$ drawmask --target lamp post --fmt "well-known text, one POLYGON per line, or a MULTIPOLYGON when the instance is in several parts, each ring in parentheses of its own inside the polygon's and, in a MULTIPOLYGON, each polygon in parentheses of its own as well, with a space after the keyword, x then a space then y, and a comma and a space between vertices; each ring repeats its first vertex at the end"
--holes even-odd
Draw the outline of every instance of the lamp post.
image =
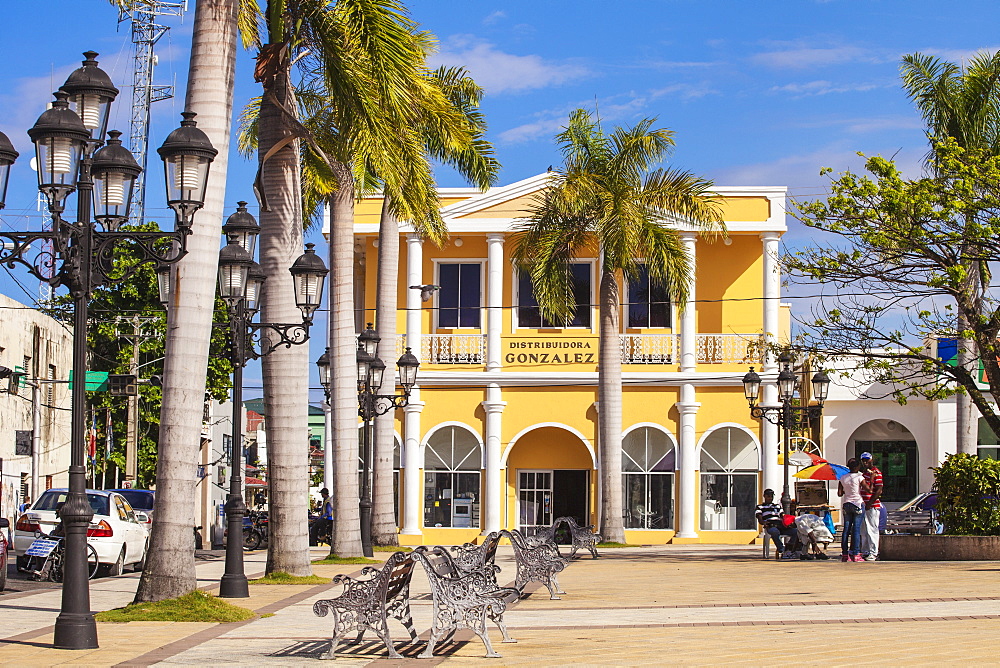
MULTIPOLYGON (((54 287, 67 286, 74 304, 72 368, 75 379, 71 396, 72 413, 68 497, 59 514, 65 532, 66 558, 60 613, 54 625, 54 647, 62 649, 92 649, 98 647, 96 624, 90 611, 89 584, 86 557, 87 530, 93 513, 86 495, 85 422, 88 302, 95 287, 127 280, 143 265, 152 264, 160 268, 174 264, 184 256, 194 213, 202 206, 209 167, 216 153, 206 135, 195 127, 194 113, 185 113, 181 128, 173 131, 160 151, 168 176, 168 202, 173 185, 184 187, 187 194, 184 208, 174 207, 176 232, 118 232, 119 223, 128 218, 134 181, 142 171, 130 153, 121 146, 120 133, 113 131, 105 146, 104 139, 110 107, 118 93, 107 74, 97 66, 96 52, 87 51, 81 67, 71 73, 49 109, 42 113, 28 133, 35 147, 39 190, 46 196, 53 222, 51 231, 0 232, 0 265, 20 264, 32 274, 54 287), (127 269, 115 266, 116 249, 127 245, 138 261, 127 269), (77 192, 76 223, 63 218, 67 196, 77 192), (174 242, 164 249, 164 239, 174 242), (50 247, 39 249, 34 246, 41 243, 50 247)), ((10 167, 18 157, 7 137, 0 134, 0 209, 5 203, 10 167)))
POLYGON ((743 379, 745 394, 749 404, 751 417, 755 419, 765 419, 783 429, 782 447, 783 457, 783 484, 781 503, 784 513, 789 514, 791 509, 789 457, 791 434, 791 430, 803 427, 811 420, 821 416, 823 405, 829 393, 830 380, 825 371, 821 370, 815 373, 811 380, 812 391, 811 396, 818 402, 814 405, 797 406, 793 405, 799 385, 798 376, 791 368, 792 356, 786 349, 777 359, 782 365, 776 380, 781 406, 756 406, 762 380, 752 367, 743 379))
MULTIPOLYGON (((396 363, 399 375, 399 383, 403 389, 402 394, 378 395, 386 365, 377 355, 380 339, 370 323, 358 339, 358 349, 356 355, 356 363, 359 409, 358 413, 363 422, 362 458, 363 464, 359 506, 361 538, 364 557, 373 557, 371 535, 372 513, 371 475, 373 455, 373 421, 375 417, 407 405, 412 390, 415 384, 419 363, 408 346, 396 363)), ((328 349, 317 362, 321 384, 328 397, 331 378, 328 349)))
POLYGON ((249 360, 258 359, 283 346, 299 345, 307 342, 313 314, 320 304, 327 268, 314 251, 314 244, 306 244, 306 250, 289 269, 293 279, 295 301, 302 314, 302 323, 252 323, 259 310, 262 291, 266 276, 252 255, 260 229, 252 215, 246 211, 246 202, 239 202, 237 210, 223 227, 229 242, 219 253, 219 295, 227 303, 229 319, 229 360, 233 365, 233 435, 230 456, 230 488, 226 504, 227 532, 225 570, 220 583, 220 597, 245 598, 249 596, 247 579, 244 570, 242 537, 243 519, 247 510, 242 491, 244 476, 242 461, 242 396, 243 368, 249 360))

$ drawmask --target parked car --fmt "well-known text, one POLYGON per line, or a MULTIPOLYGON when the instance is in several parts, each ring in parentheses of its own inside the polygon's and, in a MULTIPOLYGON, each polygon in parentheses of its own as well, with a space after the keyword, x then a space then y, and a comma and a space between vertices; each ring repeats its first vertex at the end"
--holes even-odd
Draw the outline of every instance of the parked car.
MULTIPOLYGON (((109 575, 120 575, 128 564, 138 571, 144 567, 148 542, 148 518, 144 512, 134 510, 123 496, 116 492, 104 490, 86 490, 87 497, 94 514, 87 532, 87 540, 96 550, 99 563, 109 575)), ((48 489, 16 521, 13 541, 18 567, 23 568, 27 561, 25 552, 39 533, 51 533, 60 523, 57 514, 59 508, 68 498, 68 489, 48 489)))
MULTIPOLYGON (((6 531, 0 531, 0 593, 4 590, 6 582, 7 573, 8 547, 6 535, 6 531)), ((5 530, 9 528, 9 520, 6 518, 0 518, 0 529, 5 530)))
POLYGON ((122 495, 133 509, 144 513, 149 521, 146 523, 148 529, 153 517, 155 492, 151 490, 126 488, 121 489, 114 489, 108 490, 122 495))

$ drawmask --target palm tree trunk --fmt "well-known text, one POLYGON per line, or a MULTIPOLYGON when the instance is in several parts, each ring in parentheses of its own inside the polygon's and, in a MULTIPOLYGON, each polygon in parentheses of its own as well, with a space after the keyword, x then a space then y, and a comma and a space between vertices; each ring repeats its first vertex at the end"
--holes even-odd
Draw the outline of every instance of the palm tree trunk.
MULTIPOLYGON (((390 395, 395 393, 396 385, 395 381, 397 300, 399 261, 399 231, 397 221, 389 210, 390 198, 386 195, 383 200, 379 232, 376 302, 376 330, 381 340, 379 354, 387 366, 379 394, 390 395)), ((373 516, 372 539, 374 545, 391 546, 398 545, 395 505, 393 470, 395 410, 375 418, 374 432, 375 438, 373 477, 373 516)))
POLYGON ((214 304, 220 228, 224 205, 234 81, 238 0, 199 0, 196 8, 185 107, 198 114, 196 121, 219 152, 212 165, 204 207, 194 217, 193 232, 187 239, 188 254, 177 266, 168 320, 157 468, 155 512, 147 560, 135 597, 136 602, 156 601, 189 593, 197 588, 194 557, 195 479, 192 473, 197 468, 214 304))
POLYGON ((599 469, 602 496, 601 501, 600 533, 606 541, 624 543, 622 478, 621 473, 622 441, 622 389, 619 288, 615 273, 603 263, 600 285, 599 324, 599 450, 600 454, 599 469))
MULTIPOLYGON (((269 532, 267 572, 282 571, 297 575, 311 575, 308 545, 308 412, 309 345, 278 348, 261 359, 266 419, 269 498, 269 532)), ((261 167, 261 180, 269 210, 260 212, 260 261, 266 276, 261 322, 294 323, 301 320, 301 314, 295 306, 293 286, 289 268, 302 251, 302 226, 299 149, 299 141, 291 141, 275 152, 261 167)), ((272 83, 266 84, 260 110, 258 154, 262 158, 275 146, 294 134, 285 112, 295 113, 296 104, 287 62, 278 67, 272 83)))
POLYGON ((331 553, 343 557, 362 556, 360 531, 358 472, 358 407, 356 361, 356 335, 354 323, 353 257, 354 185, 351 165, 334 161, 335 175, 339 187, 331 198, 331 223, 329 247, 330 284, 330 305, 331 423, 335 453, 334 519, 331 553))

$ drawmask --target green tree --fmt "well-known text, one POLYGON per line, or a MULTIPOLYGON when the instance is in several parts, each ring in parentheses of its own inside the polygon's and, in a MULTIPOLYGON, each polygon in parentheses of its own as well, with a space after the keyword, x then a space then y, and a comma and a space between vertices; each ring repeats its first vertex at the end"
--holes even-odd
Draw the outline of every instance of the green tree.
POLYGON ((939 518, 944 525, 948 534, 961 535, 1000 536, 1000 461, 981 458, 963 453, 949 455, 940 466, 933 468, 937 493, 937 510, 939 518))
MULTIPOLYGON (((125 243, 116 248, 115 267, 119 275, 135 270, 126 280, 94 289, 89 307, 92 319, 88 327, 88 347, 91 357, 90 370, 125 375, 131 372, 134 340, 140 368, 139 378, 147 380, 154 374, 162 376, 165 349, 166 315, 160 302, 154 267, 148 264, 137 267, 136 256, 125 243), (132 321, 141 318, 144 336, 132 337, 132 321)), ((146 383, 139 383, 137 487, 146 488, 156 483, 162 388, 146 383)), ((111 395, 107 392, 88 393, 88 410, 96 413, 98 451, 108 437, 104 415, 111 411, 112 443, 111 462, 122 471, 125 467, 125 446, 128 428, 128 417, 125 398, 111 395)), ((213 328, 207 371, 207 390, 210 396, 223 402, 228 398, 232 368, 225 355, 228 338, 222 328, 213 328)), ((46 310, 57 319, 70 323, 72 315, 70 296, 57 296, 46 310)), ((154 222, 137 226, 124 225, 121 231, 160 231, 154 222)), ((216 319, 225 319, 224 305, 218 301, 216 319)))
MULTIPOLYGON (((435 96, 426 107, 416 99, 411 107, 417 140, 424 143, 424 162, 437 161, 451 166, 468 181, 483 190, 495 184, 500 165, 493 157, 493 146, 485 140, 486 122, 478 107, 484 92, 463 68, 441 68, 431 73, 429 79, 461 115, 439 113, 439 99, 435 96), (444 121, 466 124, 465 128, 444 127, 444 121)), ((395 347, 389 343, 396 340, 397 319, 399 244, 398 219, 421 214, 428 217, 415 219, 415 229, 426 236, 433 236, 434 229, 443 228, 437 205, 436 193, 425 193, 425 184, 408 182, 402 186, 417 192, 393 192, 392 179, 383 190, 384 197, 379 230, 375 328, 382 341, 381 354, 391 372, 395 347), (414 207, 393 207, 396 202, 405 203, 412 198, 421 198, 433 205, 425 211, 413 211, 414 207)), ((372 542, 377 545, 397 545, 393 467, 395 437, 393 411, 375 418, 374 435, 372 542)), ((386 372, 378 394, 395 394, 395 374, 386 372)), ((430 167, 419 169, 418 179, 430 179, 430 167)))
MULTIPOLYGON (((425 56, 430 44, 428 36, 419 32, 396 0, 339 0, 331 5, 323 1, 293 3, 271 0, 263 11, 269 42, 261 46, 256 75, 263 87, 256 133, 260 160, 259 186, 267 204, 262 208, 261 262, 269 276, 263 317, 274 320, 290 317, 281 284, 288 282, 287 268, 299 248, 303 215, 299 181, 323 192, 331 205, 330 265, 332 269, 330 303, 337 305, 330 317, 333 425, 337 459, 335 552, 342 555, 359 555, 356 461, 357 450, 353 284, 353 210, 356 180, 362 180, 366 172, 377 173, 388 187, 410 181, 409 193, 421 184, 423 197, 400 200, 415 220, 425 219, 434 199, 432 181, 427 177, 410 110, 416 99, 429 106, 434 99, 443 117, 453 113, 440 91, 428 81, 425 56), (299 107, 290 76, 294 62, 300 62, 305 78, 298 94, 306 93, 312 106, 311 120, 323 123, 308 129, 298 118, 299 107), (299 167, 300 149, 315 169, 303 178, 299 167), (306 148, 299 148, 298 139, 306 139, 306 148)), ((307 528, 301 509, 306 500, 307 463, 301 447, 307 425, 301 407, 306 402, 308 351, 291 349, 265 360, 264 373, 269 435, 276 433, 269 449, 273 504, 279 504, 275 539, 270 542, 268 569, 308 573, 307 528)), ((306 211, 320 199, 306 197, 306 211)), ((431 230, 440 239, 441 230, 431 230)))
POLYGON ((869 379, 889 386, 886 394, 903 403, 911 396, 939 399, 966 392, 994 431, 1000 434, 1000 418, 993 407, 1000 402, 1000 344, 1000 312, 996 299, 968 279, 970 268, 1000 255, 1000 157, 980 150, 962 148, 951 138, 934 144, 935 174, 914 180, 904 179, 893 162, 877 156, 866 159, 867 176, 846 172, 833 180, 829 198, 800 205, 800 218, 809 228, 834 235, 832 243, 807 248, 785 257, 785 265, 792 277, 833 287, 837 296, 817 302, 797 345, 821 358, 853 357, 869 379), (934 337, 968 337, 980 354, 989 390, 980 390, 975 370, 939 360, 929 343, 934 337), (966 323, 961 331, 955 328, 959 320, 966 323))
POLYGON ((556 136, 565 163, 552 174, 551 185, 537 201, 513 238, 513 260, 518 269, 530 276, 536 298, 544 316, 554 322, 568 322, 575 307, 570 263, 581 253, 600 256, 599 321, 599 431, 601 498, 600 533, 609 541, 624 542, 621 469, 622 415, 620 297, 619 274, 627 281, 644 264, 651 279, 665 287, 674 302, 684 303, 694 268, 681 243, 678 225, 709 234, 724 230, 720 206, 710 193, 712 183, 683 170, 652 168, 667 157, 675 145, 672 130, 652 127, 656 119, 644 119, 631 128, 617 128, 607 135, 588 111, 579 108, 570 115, 568 126, 556 136))
MULTIPOLYGON (((916 53, 903 57, 901 77, 904 90, 917 107, 927 126, 927 134, 932 143, 937 139, 950 138, 959 146, 993 155, 1000 153, 1000 52, 977 55, 964 67, 927 55, 916 53)), ((958 451, 976 454, 978 429, 973 403, 967 393, 960 391, 956 398, 957 418, 956 422, 958 451)), ((977 360, 977 354, 964 313, 959 311, 957 364, 974 372, 977 360)), ((981 301, 990 281, 990 271, 987 261, 970 261, 965 266, 969 295, 981 301)), ((929 167, 936 170, 940 162, 933 147, 928 156, 929 167)))

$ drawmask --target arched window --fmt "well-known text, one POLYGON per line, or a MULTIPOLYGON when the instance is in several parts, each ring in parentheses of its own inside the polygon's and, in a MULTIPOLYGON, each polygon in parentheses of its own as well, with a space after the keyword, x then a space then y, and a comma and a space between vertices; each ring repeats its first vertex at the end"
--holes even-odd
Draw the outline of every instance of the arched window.
POLYGON ((664 432, 643 426, 630 432, 623 439, 622 458, 624 526, 630 529, 671 529, 673 525, 673 482, 675 466, 675 448, 664 432))
POLYGON ((713 431, 705 438, 701 451, 700 468, 701 490, 701 528, 705 530, 752 530, 756 528, 754 510, 757 502, 758 462, 757 446, 747 432, 731 427, 723 427, 713 431))
POLYGON ((479 526, 481 447, 474 434, 461 427, 445 427, 435 432, 429 439, 425 449, 424 480, 424 525, 430 527, 445 527, 470 528, 479 526))

